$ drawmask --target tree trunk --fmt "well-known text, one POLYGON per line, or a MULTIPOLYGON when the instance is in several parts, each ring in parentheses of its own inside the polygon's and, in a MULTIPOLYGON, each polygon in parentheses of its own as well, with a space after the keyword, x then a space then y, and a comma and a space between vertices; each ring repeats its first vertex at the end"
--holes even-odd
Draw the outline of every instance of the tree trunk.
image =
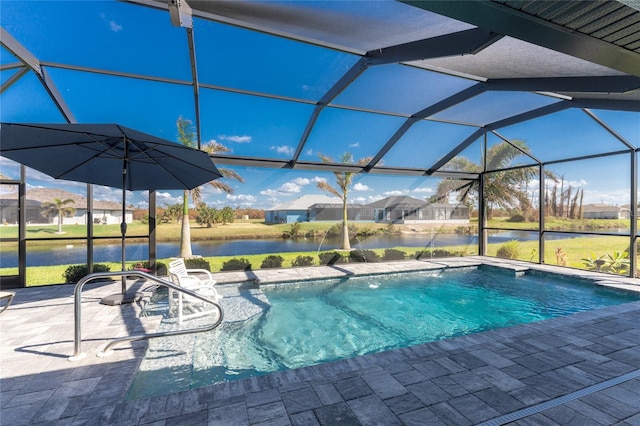
POLYGON ((581 192, 580 196, 579 207, 578 219, 583 219, 583 199, 584 191, 581 187, 581 192))
POLYGON ((184 191, 183 198, 183 212, 181 232, 180 248, 179 257, 184 258, 188 258, 193 256, 191 247, 190 228, 189 216, 188 207, 188 191, 184 191))
POLYGON ((349 238, 349 233, 347 219, 348 221, 347 214, 347 201, 346 195, 343 200, 342 223, 342 236, 341 249, 346 250, 351 250, 349 238))

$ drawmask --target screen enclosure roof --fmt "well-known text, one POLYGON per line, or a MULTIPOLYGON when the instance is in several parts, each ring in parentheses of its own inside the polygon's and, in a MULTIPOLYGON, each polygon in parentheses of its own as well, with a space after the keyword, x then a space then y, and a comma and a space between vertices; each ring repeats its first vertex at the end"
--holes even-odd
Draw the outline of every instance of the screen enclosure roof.
MULTIPOLYGON (((256 1, 135 0, 122 2, 3 2, 0 55, 2 122, 117 122, 175 141, 175 122, 178 115, 192 120, 199 145, 215 139, 234 148, 213 155, 216 164, 264 167, 473 178, 479 171, 450 168, 450 161, 481 140, 508 141, 518 137, 510 128, 552 116, 572 122, 578 114, 614 140, 594 153, 635 150, 640 144, 637 137, 618 132, 609 112, 622 113, 625 120, 640 120, 640 6, 636 1, 390 1, 256 1), (363 165, 339 160, 341 154, 350 151, 358 145, 358 158, 367 158, 363 165), (319 160, 318 152, 338 159, 331 165, 319 160)), ((560 159, 532 146, 528 156, 532 165, 560 159)), ((575 145, 567 158, 591 155, 575 145)))

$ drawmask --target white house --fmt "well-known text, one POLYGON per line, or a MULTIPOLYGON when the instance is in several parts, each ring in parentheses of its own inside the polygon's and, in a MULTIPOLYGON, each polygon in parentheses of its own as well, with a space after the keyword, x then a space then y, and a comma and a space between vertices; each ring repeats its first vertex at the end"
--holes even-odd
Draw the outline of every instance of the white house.
MULTIPOLYGON (((66 200, 71 198, 75 202, 66 205, 75 209, 74 216, 63 216, 63 224, 74 224, 85 225, 87 221, 87 199, 82 196, 65 190, 53 188, 37 188, 28 190, 26 194, 27 212, 27 224, 40 223, 58 223, 58 216, 43 217, 41 204, 51 202, 55 199, 66 200)), ((122 220, 122 204, 116 202, 93 200, 93 220, 95 224, 120 224, 122 220)), ((15 223, 17 216, 17 193, 2 194, 2 199, 0 212, 3 223, 15 223)), ((133 208, 127 207, 125 211, 125 220, 128 224, 133 222, 133 208)))
POLYGON ((583 219, 628 219, 630 216, 630 210, 628 207, 603 204, 587 204, 583 206, 583 219))

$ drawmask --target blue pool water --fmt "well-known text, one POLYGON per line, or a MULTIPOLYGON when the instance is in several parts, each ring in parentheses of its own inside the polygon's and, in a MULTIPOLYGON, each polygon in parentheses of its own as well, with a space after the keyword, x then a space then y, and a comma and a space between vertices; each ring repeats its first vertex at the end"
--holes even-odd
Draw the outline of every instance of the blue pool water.
POLYGON ((596 286, 590 282, 570 280, 556 275, 544 276, 527 275, 516 277, 511 274, 482 270, 464 270, 412 273, 307 282, 296 284, 280 284, 262 287, 272 306, 265 313, 246 322, 226 324, 211 333, 196 335, 193 353, 186 358, 194 360, 192 365, 145 369, 144 362, 130 393, 131 399, 207 385, 223 381, 253 376, 429 342, 446 338, 546 319, 640 299, 640 293, 621 292, 596 286))

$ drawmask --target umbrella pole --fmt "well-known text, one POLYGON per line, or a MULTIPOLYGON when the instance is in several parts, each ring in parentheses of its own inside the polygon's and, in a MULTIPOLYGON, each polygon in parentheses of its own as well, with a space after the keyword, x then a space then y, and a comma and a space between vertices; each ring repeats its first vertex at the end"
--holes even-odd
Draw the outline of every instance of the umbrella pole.
MULTIPOLYGON (((120 228, 121 228, 121 258, 122 272, 126 271, 126 233, 127 229, 126 218, 126 181, 128 165, 128 146, 125 139, 125 157, 123 161, 122 184, 122 220, 120 228)), ((127 296, 127 287, 126 276, 123 275, 121 279, 121 293, 108 296, 101 299, 101 303, 109 305, 118 305, 131 303, 138 299, 138 293, 127 296)))
MULTIPOLYGON (((121 233, 121 261, 122 271, 126 271, 126 238, 125 238, 127 229, 126 218, 126 183, 127 165, 127 161, 125 158, 124 163, 123 171, 122 202, 122 212, 121 233)), ((122 278, 122 291, 123 297, 126 293, 126 278, 124 275, 122 278)))

